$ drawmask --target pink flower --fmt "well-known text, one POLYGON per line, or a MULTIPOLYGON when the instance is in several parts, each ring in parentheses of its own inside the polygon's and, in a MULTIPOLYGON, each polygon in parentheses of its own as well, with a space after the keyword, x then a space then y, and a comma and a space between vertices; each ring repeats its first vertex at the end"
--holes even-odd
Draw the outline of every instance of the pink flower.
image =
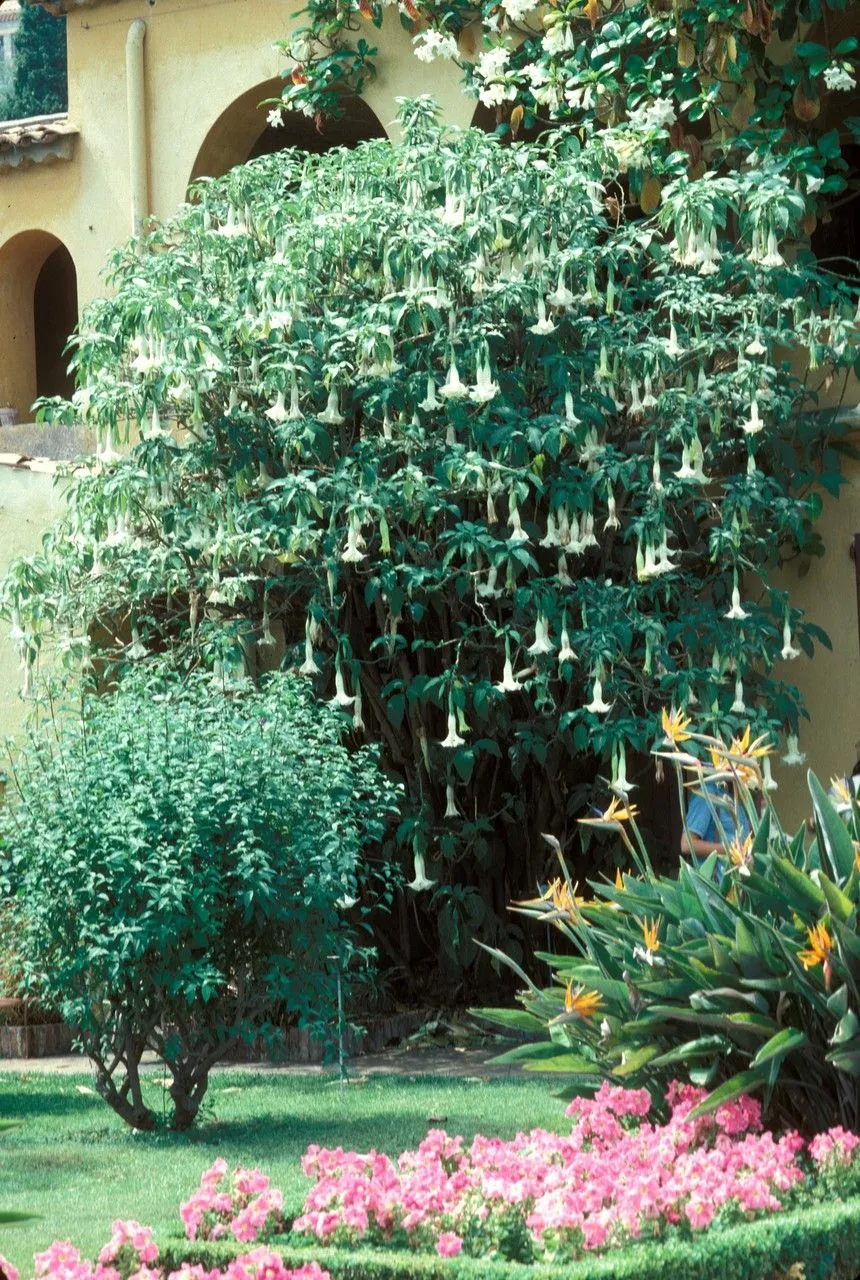
POLYGON ((19 1272, 0 1254, 0 1280, 19 1280, 19 1272))
POLYGON ((456 1256, 461 1252, 463 1243, 462 1239, 454 1233, 449 1231, 443 1233, 437 1238, 436 1249, 438 1255, 444 1257, 452 1257, 456 1256))

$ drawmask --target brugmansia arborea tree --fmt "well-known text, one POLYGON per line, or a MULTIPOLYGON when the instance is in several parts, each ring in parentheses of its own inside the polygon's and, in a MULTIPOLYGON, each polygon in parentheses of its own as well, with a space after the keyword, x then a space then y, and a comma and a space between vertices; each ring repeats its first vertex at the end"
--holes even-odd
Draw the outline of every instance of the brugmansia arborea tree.
POLYGON ((449 132, 435 124, 433 104, 423 99, 402 106, 403 145, 378 142, 313 157, 289 151, 257 161, 201 188, 198 201, 113 258, 110 297, 89 307, 76 340, 79 388, 65 414, 77 415, 101 436, 97 457, 70 483, 68 513, 37 555, 14 563, 3 591, 26 666, 49 628, 74 661, 90 661, 92 636, 116 662, 133 664, 163 650, 216 662, 228 682, 284 653, 317 691, 352 712, 356 733, 382 742, 387 762, 407 780, 410 809, 400 833, 415 851, 414 890, 449 878, 439 861, 464 863, 450 926, 499 933, 466 886, 476 867, 498 885, 535 883, 541 829, 563 830, 580 809, 599 762, 619 792, 628 786, 628 751, 651 748, 656 705, 697 706, 702 723, 724 732, 750 717, 759 730, 796 732, 800 695, 782 679, 781 661, 811 650, 816 631, 768 580, 768 570, 800 548, 815 549, 816 484, 839 490, 839 438, 833 415, 815 413, 818 392, 847 369, 858 330, 850 291, 812 265, 795 235, 807 201, 774 164, 691 180, 684 155, 670 156, 659 216, 629 216, 619 201, 622 152, 663 136, 659 123, 578 136, 562 129, 541 144, 506 146, 479 131, 449 132), (127 457, 116 450, 129 426, 135 431, 127 457))

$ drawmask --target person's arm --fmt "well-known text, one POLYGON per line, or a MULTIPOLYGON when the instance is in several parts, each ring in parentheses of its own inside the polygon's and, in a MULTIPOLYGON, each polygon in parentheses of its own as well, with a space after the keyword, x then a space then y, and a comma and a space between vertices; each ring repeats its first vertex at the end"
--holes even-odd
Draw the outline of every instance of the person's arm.
POLYGON ((685 831, 682 835, 680 846, 682 854, 689 855, 691 852, 700 857, 706 857, 713 852, 723 850, 722 843, 704 839, 692 832, 685 831))

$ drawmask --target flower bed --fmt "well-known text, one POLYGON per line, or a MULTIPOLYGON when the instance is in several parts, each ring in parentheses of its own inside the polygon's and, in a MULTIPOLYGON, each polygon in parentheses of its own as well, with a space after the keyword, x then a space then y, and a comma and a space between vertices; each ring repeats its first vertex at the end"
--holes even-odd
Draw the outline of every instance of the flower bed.
MULTIPOLYGON (((47 1251, 34 1255, 35 1280, 330 1280, 329 1275, 315 1262, 308 1262, 296 1268, 288 1268, 277 1253, 264 1246, 229 1261, 223 1270, 185 1263, 173 1271, 158 1267, 159 1251, 150 1229, 134 1221, 115 1221, 110 1240, 100 1252, 96 1263, 83 1258, 70 1241, 55 1241, 47 1251)), ((0 1255, 0 1280, 20 1280, 18 1271, 0 1255)))
MULTIPOLYGON (((822 1209, 848 1212, 842 1198, 860 1195, 860 1137, 836 1127, 807 1142, 793 1131, 778 1137, 762 1128, 759 1102, 744 1096, 701 1118, 690 1114, 705 1091, 673 1082, 666 1097, 668 1120, 653 1119, 650 1093, 603 1085, 593 1100, 575 1099, 566 1111, 574 1123, 566 1136, 536 1129, 508 1141, 478 1136, 469 1145, 436 1129, 416 1149, 394 1160, 383 1154, 307 1149, 302 1168, 315 1179, 300 1216, 290 1223, 281 1193, 260 1170, 231 1169, 217 1159, 181 1211, 187 1251, 171 1245, 162 1264, 148 1227, 119 1222, 95 1264, 82 1259, 70 1242, 58 1242, 34 1259, 36 1280, 327 1280, 313 1253, 325 1249, 331 1275, 346 1280, 393 1280, 405 1276, 471 1276, 476 1265, 546 1278, 571 1265, 570 1277, 617 1258, 624 1275, 640 1275, 629 1255, 653 1255, 678 1264, 671 1275, 716 1277, 712 1259, 680 1256, 700 1241, 731 1242, 738 1231, 764 1230, 762 1240, 734 1240, 735 1277, 769 1275, 768 1254, 784 1253, 787 1266, 812 1257, 818 1277, 854 1276, 860 1257, 860 1219, 856 1212, 830 1230, 815 1219, 822 1209), (264 1239, 281 1247, 286 1257, 264 1245, 242 1254, 239 1247, 264 1239), (811 1247, 805 1252, 803 1210, 810 1214, 811 1247), (776 1213, 786 1228, 767 1233, 776 1213)), ((0 1280, 20 1279, 0 1258, 0 1280)))
POLYGON ((859 1138, 838 1128, 807 1143, 794 1131, 779 1138, 762 1130, 760 1104, 748 1096, 724 1105, 713 1115, 691 1120, 688 1115, 706 1091, 673 1083, 668 1092, 669 1119, 664 1125, 647 1120, 653 1104, 649 1092, 603 1085, 593 1100, 576 1099, 567 1110, 575 1121, 568 1137, 536 1129, 509 1142, 477 1136, 469 1147, 441 1131, 431 1131, 416 1151, 403 1154, 396 1163, 380 1153, 359 1154, 309 1148, 302 1167, 316 1181, 292 1230, 333 1244, 396 1244, 443 1255, 499 1256, 520 1261, 574 1259, 588 1251, 620 1247, 634 1240, 701 1231, 715 1222, 727 1225, 798 1203, 819 1181, 836 1190, 856 1188, 860 1182, 859 1138))

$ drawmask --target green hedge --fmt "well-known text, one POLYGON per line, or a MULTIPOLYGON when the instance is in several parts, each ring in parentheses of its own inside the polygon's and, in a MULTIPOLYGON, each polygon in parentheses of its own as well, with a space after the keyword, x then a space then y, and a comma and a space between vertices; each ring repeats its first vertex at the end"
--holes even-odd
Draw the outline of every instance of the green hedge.
MULTIPOLYGON (((447 1259, 393 1250, 277 1247, 287 1265, 297 1266, 316 1258, 335 1280, 656 1280, 783 1280, 794 1265, 802 1262, 804 1280, 855 1280, 860 1272, 860 1198, 798 1211, 778 1214, 732 1228, 709 1231, 692 1240, 653 1242, 563 1265, 529 1265, 463 1258, 447 1259)), ((223 1265, 250 1247, 225 1242, 201 1243, 173 1240, 162 1248, 160 1261, 171 1270, 184 1262, 201 1263, 209 1268, 223 1265)))

